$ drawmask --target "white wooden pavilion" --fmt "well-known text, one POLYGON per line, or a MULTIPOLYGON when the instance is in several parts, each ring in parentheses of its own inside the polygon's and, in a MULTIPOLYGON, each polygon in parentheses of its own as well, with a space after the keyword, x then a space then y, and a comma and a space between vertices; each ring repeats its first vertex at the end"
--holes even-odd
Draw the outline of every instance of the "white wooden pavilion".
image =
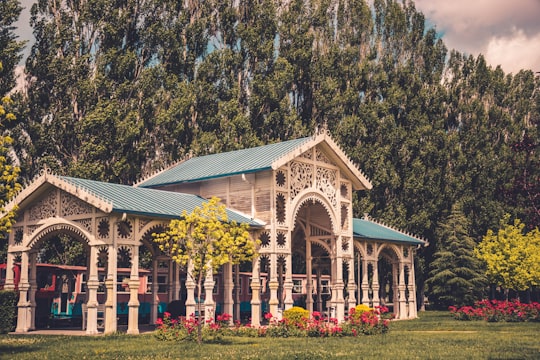
MULTIPOLYGON (((312 278, 323 272, 329 275, 331 294, 326 307, 337 320, 344 320, 348 310, 360 303, 371 305, 390 304, 398 319, 415 318, 417 305, 414 269, 414 257, 416 249, 427 244, 424 240, 376 222, 366 216, 361 219, 353 218, 353 192, 369 190, 373 185, 331 138, 324 130, 313 136, 247 149, 187 159, 132 186, 101 182, 55 175, 45 171, 35 179, 6 207, 7 211, 18 206, 18 215, 9 237, 7 264, 9 270, 20 259, 21 271, 16 332, 27 332, 35 329, 36 262, 41 242, 63 233, 89 248, 87 262, 88 272, 85 327, 87 334, 98 334, 98 309, 101 305, 105 310, 104 333, 117 332, 117 256, 120 252, 129 254, 131 261, 131 273, 128 283, 130 295, 127 333, 139 333, 138 301, 139 249, 147 247, 153 256, 153 271, 156 275, 158 262, 171 261, 152 244, 152 233, 160 231, 184 210, 189 212, 212 196, 218 196, 227 207, 229 218, 238 222, 248 222, 253 239, 260 239, 259 256, 252 262, 251 301, 251 324, 260 326, 262 316, 260 275, 262 267, 268 275, 269 310, 273 315, 293 306, 293 271, 305 271, 307 294, 314 292, 312 278), (107 259, 107 274, 104 284, 107 296, 104 304, 98 304, 96 293, 99 285, 97 265, 99 257, 107 259), (380 269, 385 269, 385 277, 380 276, 380 269)), ((227 265, 223 267, 225 296, 222 311, 232 314, 235 310, 233 268, 227 265)), ((204 284, 206 317, 212 318, 216 307, 213 298, 214 278, 208 275, 204 284)), ((182 270, 170 263, 169 300, 177 300, 181 285, 178 274, 182 270)), ((184 286, 187 293, 185 304, 187 314, 195 312, 195 283, 187 279, 184 286)), ((306 296, 305 307, 312 312, 320 301, 316 297, 306 296)), ((8 270, 5 288, 15 289, 13 273, 8 270)), ((156 321, 158 314, 158 303, 153 301, 150 321, 156 321)), ((157 283, 151 290, 157 292, 157 283)))

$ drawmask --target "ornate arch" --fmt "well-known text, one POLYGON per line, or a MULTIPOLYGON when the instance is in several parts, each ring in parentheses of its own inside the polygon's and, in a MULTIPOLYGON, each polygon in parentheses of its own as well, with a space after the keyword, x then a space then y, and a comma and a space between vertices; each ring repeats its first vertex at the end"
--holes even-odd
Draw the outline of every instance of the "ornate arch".
POLYGON ((152 221, 145 225, 141 230, 140 234, 142 234, 139 240, 139 244, 143 245, 149 250, 153 257, 159 255, 159 248, 154 245, 152 238, 152 233, 159 232, 165 230, 167 226, 167 224, 160 221, 152 221))
POLYGON ((71 221, 60 218, 48 219, 45 224, 35 230, 32 234, 28 242, 25 246, 26 250, 33 248, 42 240, 57 233, 66 232, 70 234, 87 245, 92 245, 95 241, 95 237, 87 231, 79 226, 78 224, 71 221))
POLYGON ((362 242, 353 239, 353 243, 354 249, 355 249, 360 253, 361 257, 365 259, 367 256, 366 257, 366 252, 362 243, 362 242))
POLYGON ((396 260, 401 261, 403 261, 403 255, 401 249, 401 248, 394 244, 388 244, 384 243, 379 247, 377 248, 376 253, 376 258, 378 258, 385 249, 394 253, 396 257, 396 260))
POLYGON ((304 192, 299 194, 293 201, 290 208, 294 209, 289 224, 292 224, 291 228, 293 228, 296 223, 299 209, 310 200, 314 203, 317 202, 321 204, 325 210, 330 220, 330 224, 332 229, 333 234, 336 235, 341 232, 337 222, 335 213, 332 205, 322 192, 318 190, 313 189, 309 189, 304 192))

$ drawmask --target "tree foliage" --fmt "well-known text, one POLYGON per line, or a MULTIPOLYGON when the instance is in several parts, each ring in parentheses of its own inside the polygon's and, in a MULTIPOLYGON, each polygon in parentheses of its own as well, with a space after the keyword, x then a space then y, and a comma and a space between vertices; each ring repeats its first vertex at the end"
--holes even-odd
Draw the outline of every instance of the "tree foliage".
POLYGON ((430 266, 430 277, 427 281, 429 288, 428 292, 430 300, 436 307, 447 310, 450 305, 459 306, 472 305, 475 301, 483 298, 486 281, 481 261, 473 254, 476 243, 469 235, 469 223, 459 206, 455 205, 447 218, 443 220, 439 226, 437 248, 430 266))
MULTIPOLYGON (((227 263, 236 264, 250 260, 256 256, 256 242, 252 240, 248 231, 249 225, 244 223, 239 224, 234 221, 229 221, 225 206, 221 204, 219 198, 213 197, 200 207, 196 207, 191 213, 183 212, 180 220, 172 220, 164 233, 153 234, 155 242, 159 244, 160 249, 171 256, 172 260, 184 268, 188 277, 192 278, 197 283, 197 299, 200 299, 203 281, 208 273, 216 272, 222 266, 227 263)), ((201 338, 201 326, 199 326, 199 342, 201 338)), ((198 315, 202 313, 199 308, 198 315)), ((199 325, 203 323, 199 320, 199 325)))
POLYGON ((494 283, 508 290, 522 291, 540 285, 540 237, 540 231, 536 228, 528 232, 524 232, 525 224, 516 218, 512 224, 510 221, 510 215, 506 214, 501 220, 499 224, 499 230, 496 232, 490 229, 479 244, 475 251, 476 255, 486 264, 488 277, 494 283))
POLYGON ((31 23, 36 40, 26 61, 27 83, 24 101, 16 104, 23 120, 12 129, 16 154, 27 179, 35 175, 45 165, 60 174, 128 184, 182 158, 243 148, 310 135, 317 126, 326 125, 342 148, 373 182, 373 190, 354 194, 354 214, 367 214, 428 239, 432 245, 421 252, 426 265, 423 277, 427 277, 440 234, 454 203, 460 203, 470 226, 468 234, 476 243, 507 212, 522 219, 530 229, 540 225, 540 167, 538 163, 540 108, 540 78, 527 68, 512 75, 488 65, 483 56, 471 56, 447 48, 440 33, 425 20, 412 1, 382 0, 237 1, 113 0, 40 0, 33 6, 31 23))

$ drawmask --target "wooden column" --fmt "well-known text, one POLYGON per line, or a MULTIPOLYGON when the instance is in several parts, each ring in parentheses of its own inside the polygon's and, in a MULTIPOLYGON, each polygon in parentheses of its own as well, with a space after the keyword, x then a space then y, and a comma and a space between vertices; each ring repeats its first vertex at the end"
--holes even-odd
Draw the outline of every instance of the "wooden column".
POLYGON ((261 311, 260 288, 260 260, 257 256, 252 262, 252 280, 250 285, 252 290, 251 307, 251 326, 260 326, 261 318, 261 311))
POLYGON ((131 248, 132 255, 131 268, 131 272, 130 276, 129 285, 130 296, 128 304, 128 325, 127 334, 139 334, 138 321, 139 306, 140 304, 138 298, 138 291, 140 286, 139 275, 139 245, 132 245, 131 248))
MULTIPOLYGON (((98 333, 97 322, 97 310, 98 306, 97 295, 97 291, 99 287, 98 268, 98 248, 95 246, 90 246, 90 265, 89 278, 87 282, 87 286, 88 302, 87 300, 86 334, 91 335, 98 333)), ((115 254, 109 254, 109 257, 117 255, 115 254)))
POLYGON ((19 292, 18 312, 16 332, 21 333, 28 332, 30 323, 30 303, 28 300, 28 292, 30 288, 30 285, 28 277, 29 263, 29 255, 26 251, 21 253, 21 258, 20 281, 18 286, 19 292))

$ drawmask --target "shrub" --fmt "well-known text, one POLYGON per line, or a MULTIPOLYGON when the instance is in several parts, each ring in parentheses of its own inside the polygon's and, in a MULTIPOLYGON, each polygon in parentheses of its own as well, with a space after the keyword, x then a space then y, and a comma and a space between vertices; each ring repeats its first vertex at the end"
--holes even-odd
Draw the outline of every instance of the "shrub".
POLYGON ((17 298, 17 293, 13 291, 2 290, 0 293, 0 334, 7 333, 15 329, 16 312, 17 298))
POLYGON ((283 312, 283 319, 285 319, 289 325, 300 327, 304 327, 307 323, 309 319, 309 311, 303 308, 295 306, 289 309, 288 309, 283 312))
MULTIPOLYGON (((266 337, 282 338, 293 337, 333 337, 381 334, 388 331, 389 321, 393 316, 386 307, 377 307, 373 309, 363 306, 358 308, 358 313, 355 308, 350 310, 350 314, 343 323, 338 323, 337 319, 325 318, 319 313, 314 311, 310 320, 308 311, 302 308, 294 307, 285 311, 283 319, 278 320, 270 314, 265 314, 265 318, 270 320, 269 326, 253 327, 249 325, 243 326, 238 322, 233 327, 229 326, 230 322, 230 315, 226 314, 218 315, 216 322, 208 321, 203 327, 203 341, 208 342, 218 342, 225 336, 266 337)), ((184 340, 195 341, 197 337, 197 320, 192 318, 178 318, 178 320, 171 319, 171 314, 166 312, 163 319, 158 319, 155 337, 161 340, 184 340)))
POLYGON ((513 322, 540 321, 540 304, 534 302, 530 304, 521 303, 519 300, 508 301, 488 300, 483 300, 475 303, 474 306, 465 306, 458 308, 450 305, 449 310, 453 317, 458 320, 484 320, 490 322, 496 322, 500 321, 513 322))

